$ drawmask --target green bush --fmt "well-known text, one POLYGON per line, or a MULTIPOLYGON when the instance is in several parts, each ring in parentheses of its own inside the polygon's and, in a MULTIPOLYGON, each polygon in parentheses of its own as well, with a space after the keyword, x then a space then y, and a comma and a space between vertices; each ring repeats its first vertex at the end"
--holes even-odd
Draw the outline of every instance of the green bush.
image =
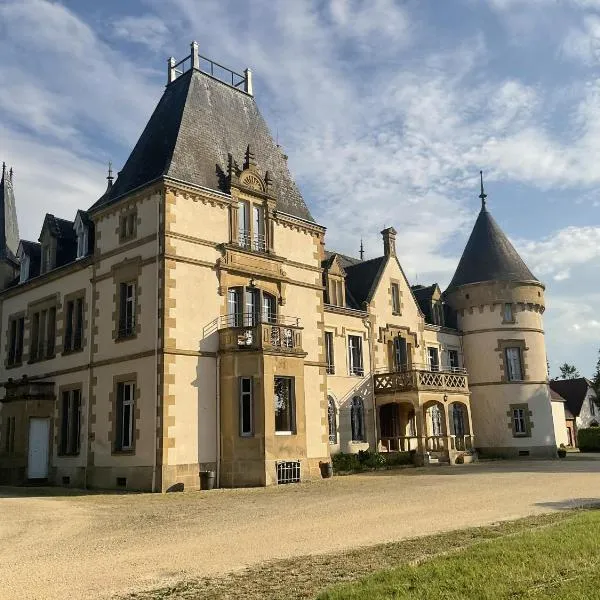
POLYGON ((408 465, 412 463, 412 453, 408 452, 388 453, 380 453, 367 450, 361 450, 357 454, 351 453, 339 453, 332 456, 333 471, 337 473, 360 472, 367 470, 372 470, 390 468, 403 465, 408 465))
POLYGON ((589 428, 578 430, 577 437, 579 450, 583 452, 600 452, 600 427, 593 427, 589 428))

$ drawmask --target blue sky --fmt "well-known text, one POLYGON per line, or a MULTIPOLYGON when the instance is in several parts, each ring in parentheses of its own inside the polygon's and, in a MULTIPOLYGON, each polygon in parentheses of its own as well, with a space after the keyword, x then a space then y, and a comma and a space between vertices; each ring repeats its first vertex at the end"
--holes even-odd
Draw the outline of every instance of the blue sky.
POLYGON ((45 211, 67 218, 92 204, 104 190, 107 160, 120 169, 164 88, 167 58, 187 56, 191 39, 199 41, 200 53, 239 71, 250 66, 254 72, 256 101, 289 157, 290 166, 316 219, 328 227, 327 246, 356 255, 362 235, 368 257, 382 254, 381 228, 395 225, 400 257, 411 283, 449 282, 479 209, 478 171, 484 169, 489 208, 535 274, 547 285, 546 334, 552 375, 562 361, 574 362, 584 374, 592 375, 600 342, 600 225, 600 169, 597 165, 600 145, 600 0, 252 0, 85 1, 0 0, 0 158, 14 167, 21 237, 37 240, 45 211))

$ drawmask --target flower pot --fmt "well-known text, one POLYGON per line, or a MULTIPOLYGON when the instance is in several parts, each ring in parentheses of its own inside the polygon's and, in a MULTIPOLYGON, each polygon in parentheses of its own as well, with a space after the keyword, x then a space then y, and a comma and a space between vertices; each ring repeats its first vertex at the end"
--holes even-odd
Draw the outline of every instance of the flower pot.
POLYGON ((214 489, 215 485, 216 474, 215 471, 200 471, 200 485, 202 490, 210 490, 214 489))
POLYGON ((322 478, 331 478, 333 474, 333 464, 330 462, 320 462, 320 467, 322 478))
POLYGON ((567 451, 564 449, 560 449, 557 451, 559 459, 560 458, 565 458, 567 454, 567 451))

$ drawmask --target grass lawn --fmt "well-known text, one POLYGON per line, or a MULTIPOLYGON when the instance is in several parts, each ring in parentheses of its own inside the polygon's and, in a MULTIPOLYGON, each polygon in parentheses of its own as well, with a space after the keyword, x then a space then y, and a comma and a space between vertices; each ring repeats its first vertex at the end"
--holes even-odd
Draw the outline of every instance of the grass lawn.
POLYGON ((600 510, 578 510, 553 513, 484 527, 472 528, 326 555, 307 556, 274 561, 216 578, 191 579, 172 586, 128 596, 130 600, 193 600, 210 599, 283 600, 320 598, 324 600, 359 598, 363 599, 404 598, 447 600, 521 598, 533 599, 548 598, 592 600, 600 597, 600 571, 600 510))
POLYGON ((384 599, 426 599, 455 600, 474 599, 481 600, 530 599, 590 600, 600 598, 600 510, 571 513, 563 520, 546 527, 514 534, 472 545, 467 548, 434 558, 379 571, 352 583, 332 588, 319 596, 319 600, 384 599))

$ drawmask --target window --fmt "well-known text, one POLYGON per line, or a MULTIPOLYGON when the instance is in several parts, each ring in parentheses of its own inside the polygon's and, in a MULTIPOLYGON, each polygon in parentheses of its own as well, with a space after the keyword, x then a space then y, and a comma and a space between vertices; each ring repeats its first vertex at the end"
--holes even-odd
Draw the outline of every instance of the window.
POLYGON ((295 430, 295 409, 294 394, 293 379, 288 377, 274 377, 274 399, 275 421, 275 432, 279 434, 292 434, 295 430))
POLYGON ((60 442, 60 454, 65 455, 75 455, 79 453, 80 447, 80 430, 81 408, 81 393, 79 389, 63 391, 62 396, 61 419, 60 442))
POLYGON ((428 347, 428 358, 429 366, 431 371, 439 371, 439 351, 437 347, 428 347))
POLYGON ((30 351, 30 360, 34 361, 53 357, 55 350, 56 324, 56 307, 51 307, 34 312, 32 320, 32 331, 30 351))
POLYGON ((262 206, 253 205, 253 237, 252 250, 264 252, 266 249, 264 219, 264 211, 262 206))
POLYGON ((454 431, 454 435, 461 437, 465 435, 466 431, 465 422, 465 413, 466 413, 464 405, 458 403, 454 403, 451 405, 452 411, 452 422, 454 431))
POLYGON ((88 252, 88 234, 86 226, 81 225, 77 230, 77 259, 80 259, 86 256, 88 252))
POLYGON ((333 345, 334 341, 333 334, 332 332, 325 332, 325 338, 326 360, 327 364, 326 369, 327 374, 335 374, 334 357, 334 349, 333 345))
POLYGON ((416 430, 417 432, 416 423, 416 414, 414 409, 410 409, 407 416, 408 420, 407 425, 407 435, 412 437, 416 436, 416 430))
POLYGON ((117 427, 115 443, 115 449, 118 451, 125 451, 132 450, 134 446, 134 423, 135 419, 134 410, 135 382, 118 382, 117 387, 117 427))
POLYGON ((589 407, 591 416, 595 416, 596 414, 596 406, 594 401, 593 398, 589 398, 589 407))
POLYGON ((50 243, 47 243, 42 246, 41 253, 41 273, 45 273, 52 269, 52 249, 50 243))
POLYGON ((350 375, 364 376, 364 373, 362 351, 362 338, 359 336, 350 335, 348 338, 349 364, 349 371, 350 375))
POLYGON ((351 419, 352 441, 356 441, 365 442, 364 414, 364 404, 362 399, 358 397, 353 397, 351 404, 351 419))
POLYGON ((513 434, 517 436, 520 435, 527 435, 527 426, 526 413, 524 408, 514 408, 512 412, 513 428, 513 434))
POLYGON ((406 339, 399 336, 394 338, 394 366, 396 371, 404 371, 408 368, 407 347, 406 339))
POLYGON ((131 239, 136 236, 137 226, 137 211, 132 211, 128 213, 120 216, 119 227, 119 238, 120 242, 126 241, 131 239))
POLYGON ((459 355, 457 350, 450 349, 449 351, 448 349, 448 357, 450 370, 454 371, 460 368, 459 361, 459 355))
POLYGON ((15 450, 15 441, 16 417, 8 417, 6 420, 6 427, 5 450, 6 454, 13 454, 15 450))
POLYGON ((262 322, 272 324, 277 322, 277 307, 276 298, 272 295, 267 293, 263 293, 262 308, 262 322))
POLYGON ((244 324, 246 326, 254 326, 258 324, 259 320, 259 304, 260 290, 248 286, 245 290, 244 324))
POLYGON ((428 411, 431 423, 431 435, 439 437, 443 435, 442 413, 437 403, 428 409, 428 411))
POLYGON ((504 305, 503 314, 503 318, 504 322, 514 322, 513 308, 511 303, 505 303, 504 305))
POLYGON ((233 327, 240 327, 242 324, 242 304, 241 297, 243 288, 230 288, 228 291, 228 326, 233 327))
POLYGON ((252 379, 248 377, 240 377, 239 381, 240 397, 240 436, 245 437, 253 436, 253 399, 252 394, 253 390, 252 385, 252 379))
POLYGON ((522 371, 521 352, 521 348, 517 347, 507 347, 505 349, 506 369, 508 381, 519 381, 523 380, 522 371))
POLYGON ((65 322, 65 328, 63 348, 63 352, 69 352, 81 350, 83 346, 83 298, 78 298, 73 300, 67 301, 66 305, 65 322))
POLYGON ((21 283, 25 282, 29 279, 30 263, 30 259, 27 254, 23 254, 20 264, 19 281, 21 283))
POLYGON ((337 444, 337 421, 336 408, 334 399, 330 396, 328 396, 328 424, 329 444, 337 444))
POLYGON ((243 201, 239 201, 238 208, 238 243, 241 247, 249 249, 251 240, 250 221, 250 206, 248 202, 243 201))
POLYGON ((434 325, 444 326, 443 304, 438 301, 432 303, 432 321, 434 325))
POLYGON ((136 331, 136 282, 127 282, 125 283, 120 283, 120 306, 119 323, 118 338, 125 338, 134 336, 136 331))
POLYGON ((400 313, 400 298, 399 287, 397 283, 391 283, 392 308, 392 312, 397 315, 401 314, 400 313))
POLYGON ((24 333, 24 317, 19 317, 10 320, 9 331, 8 365, 20 364, 22 360, 24 333))

